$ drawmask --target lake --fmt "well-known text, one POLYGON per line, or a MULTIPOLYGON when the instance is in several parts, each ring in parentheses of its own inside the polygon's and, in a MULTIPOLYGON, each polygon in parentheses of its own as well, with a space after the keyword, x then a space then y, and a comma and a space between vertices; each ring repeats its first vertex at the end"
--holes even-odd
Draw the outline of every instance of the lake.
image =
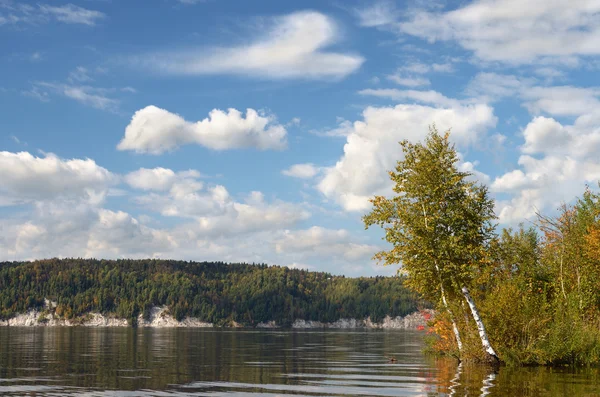
POLYGON ((329 330, 325 331, 204 329, 56 328, 0 328, 0 395, 7 396, 257 396, 293 395, 298 396, 451 396, 600 396, 600 374, 597 368, 500 368, 497 374, 480 367, 459 367, 454 360, 435 359, 422 354, 424 332, 393 330, 329 330), (385 356, 394 356, 398 361, 390 364, 385 356))

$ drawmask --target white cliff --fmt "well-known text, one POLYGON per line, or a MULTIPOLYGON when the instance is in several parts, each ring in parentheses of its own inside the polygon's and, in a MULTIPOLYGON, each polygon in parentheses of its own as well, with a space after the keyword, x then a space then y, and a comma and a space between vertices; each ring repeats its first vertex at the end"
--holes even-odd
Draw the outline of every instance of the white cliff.
POLYGON ((299 329, 324 328, 343 329, 365 328, 372 329, 416 329, 427 326, 427 319, 433 315, 433 311, 429 310, 413 313, 403 317, 400 316, 393 318, 386 316, 381 323, 373 323, 369 317, 363 320, 355 319, 341 319, 331 323, 324 323, 317 321, 296 320, 292 325, 292 328, 299 329))
MULTIPOLYGON (((42 311, 32 310, 26 313, 20 314, 7 320, 0 320, 0 326, 44 327, 59 326, 112 327, 125 327, 129 326, 127 319, 122 319, 93 312, 74 319, 67 319, 56 316, 53 310, 52 303, 47 303, 46 308, 42 311)), ((212 327, 213 325, 194 318, 188 317, 179 322, 171 315, 166 307, 154 307, 147 321, 141 314, 138 318, 138 327, 145 327, 162 328, 185 327, 212 327)))
MULTIPOLYGON (((7 320, 0 320, 0 326, 40 327, 47 326, 63 326, 108 327, 126 327, 130 325, 127 320, 97 313, 90 313, 74 319, 67 319, 60 317, 55 314, 56 303, 47 300, 43 311, 33 310, 16 316, 7 320)), ((427 326, 427 321, 434 313, 430 309, 410 314, 404 317, 394 317, 386 316, 381 323, 373 323, 369 316, 365 319, 341 319, 331 323, 298 319, 292 324, 292 328, 299 329, 329 328, 334 329, 354 329, 358 328, 379 329, 417 329, 427 326)), ((213 327, 213 324, 202 321, 200 319, 187 317, 180 321, 176 320, 170 313, 166 306, 152 308, 147 319, 141 313, 137 319, 137 327, 164 328, 171 328, 186 327, 190 328, 213 327)), ((255 328, 279 328, 275 321, 260 322, 255 328)), ((231 327, 242 327, 238 323, 231 321, 231 327)))

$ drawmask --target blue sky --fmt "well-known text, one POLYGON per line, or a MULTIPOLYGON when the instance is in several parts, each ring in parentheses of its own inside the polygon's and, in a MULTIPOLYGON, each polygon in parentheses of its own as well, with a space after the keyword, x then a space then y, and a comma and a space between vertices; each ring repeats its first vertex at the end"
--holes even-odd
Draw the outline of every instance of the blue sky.
POLYGON ((596 1, 548 1, 543 6, 508 0, 463 2, 337 1, 308 1, 160 0, 144 2, 105 0, 28 2, 0 0, 0 101, 0 261, 49 257, 160 258, 261 262, 353 275, 393 274, 396 269, 379 267, 370 257, 385 246, 378 230, 364 231, 360 218, 369 208, 368 197, 392 192, 386 173, 401 156, 399 140, 422 140, 432 122, 441 130, 449 128, 462 158, 461 166, 490 187, 501 225, 510 226, 532 219, 536 210, 549 213, 600 180, 600 89, 597 85, 600 65, 600 4, 596 1))

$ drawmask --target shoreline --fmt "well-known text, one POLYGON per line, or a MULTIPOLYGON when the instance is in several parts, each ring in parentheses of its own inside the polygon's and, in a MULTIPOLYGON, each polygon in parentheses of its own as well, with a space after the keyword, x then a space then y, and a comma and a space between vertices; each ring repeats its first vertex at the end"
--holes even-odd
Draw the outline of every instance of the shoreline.
MULTIPOLYGON (((187 317, 180 321, 176 320, 170 313, 166 306, 152 308, 149 319, 144 319, 141 313, 138 317, 135 327, 142 328, 238 328, 261 329, 421 329, 426 326, 427 318, 432 314, 430 310, 411 313, 404 317, 394 317, 386 316, 381 323, 373 323, 368 316, 366 319, 341 319, 331 323, 298 319, 290 327, 283 327, 272 321, 260 323, 255 326, 245 326, 232 321, 229 326, 218 327, 213 324, 194 318, 187 317)), ((47 310, 31 310, 6 320, 0 320, 0 327, 134 327, 126 319, 118 318, 93 312, 74 319, 64 319, 47 310)))

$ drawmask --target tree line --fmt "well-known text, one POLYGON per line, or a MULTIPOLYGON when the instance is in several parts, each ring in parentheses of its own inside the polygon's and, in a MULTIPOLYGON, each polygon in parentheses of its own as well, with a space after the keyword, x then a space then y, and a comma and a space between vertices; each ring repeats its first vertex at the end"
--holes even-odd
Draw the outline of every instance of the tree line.
POLYGON ((379 322, 386 316, 403 316, 415 311, 423 302, 405 286, 403 277, 374 277, 348 278, 327 273, 258 264, 156 260, 47 259, 30 262, 0 262, 0 319, 7 319, 31 309, 43 309, 45 298, 56 302, 55 315, 70 319, 94 312, 125 318, 135 325, 139 314, 149 317, 152 307, 166 305, 177 320, 192 317, 218 325, 228 325, 233 321, 246 326, 254 326, 262 322, 275 321, 279 325, 288 326, 298 319, 326 322, 333 322, 343 318, 363 319, 370 316, 372 321, 379 322))

